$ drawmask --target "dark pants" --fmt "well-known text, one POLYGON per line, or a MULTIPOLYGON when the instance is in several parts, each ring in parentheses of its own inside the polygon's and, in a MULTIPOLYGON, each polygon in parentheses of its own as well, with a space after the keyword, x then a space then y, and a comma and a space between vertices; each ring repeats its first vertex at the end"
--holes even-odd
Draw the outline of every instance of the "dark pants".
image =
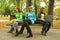
POLYGON ((31 30, 29 26, 30 23, 31 25, 31 21, 29 20, 24 20, 21 28, 20 33, 23 33, 25 26, 27 30, 27 32, 30 33, 28 34, 32 36, 32 34, 31 30))
POLYGON ((46 22, 44 26, 43 24, 42 32, 43 32, 47 33, 49 30, 51 26, 51 23, 47 21, 46 22))
POLYGON ((47 21, 38 20, 38 24, 42 24, 43 25, 42 30, 42 32, 47 33, 49 30, 51 26, 51 22, 47 21))

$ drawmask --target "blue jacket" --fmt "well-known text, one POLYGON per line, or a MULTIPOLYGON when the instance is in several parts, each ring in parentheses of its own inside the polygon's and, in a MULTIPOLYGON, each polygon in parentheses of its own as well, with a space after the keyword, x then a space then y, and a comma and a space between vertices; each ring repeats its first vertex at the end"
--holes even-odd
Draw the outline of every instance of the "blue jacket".
POLYGON ((32 19, 31 22, 33 24, 34 24, 36 20, 36 16, 35 12, 29 13, 31 12, 26 12, 25 20, 26 19, 32 19))

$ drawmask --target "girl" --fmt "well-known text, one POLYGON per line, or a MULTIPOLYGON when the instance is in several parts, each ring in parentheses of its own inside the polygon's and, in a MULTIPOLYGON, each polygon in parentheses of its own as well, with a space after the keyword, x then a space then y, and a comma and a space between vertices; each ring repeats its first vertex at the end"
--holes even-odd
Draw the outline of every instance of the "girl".
POLYGON ((19 8, 16 8, 16 13, 14 13, 14 14, 16 18, 16 19, 11 20, 12 26, 11 24, 11 28, 8 33, 12 33, 14 29, 15 26, 16 30, 16 35, 18 31, 18 23, 22 23, 23 21, 23 17, 22 13, 19 8))

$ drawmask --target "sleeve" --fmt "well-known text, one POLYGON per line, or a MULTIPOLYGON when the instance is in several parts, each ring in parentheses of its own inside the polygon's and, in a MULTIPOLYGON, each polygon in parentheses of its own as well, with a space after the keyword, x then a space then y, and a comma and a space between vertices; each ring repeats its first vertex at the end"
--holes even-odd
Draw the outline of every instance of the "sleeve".
POLYGON ((26 12, 25 19, 28 19, 28 12, 26 12))
POLYGON ((40 18, 41 18, 41 14, 39 13, 37 17, 40 18))
POLYGON ((33 20, 36 20, 36 15, 34 11, 33 16, 33 20))
POLYGON ((44 20, 46 17, 46 13, 44 13, 44 20))

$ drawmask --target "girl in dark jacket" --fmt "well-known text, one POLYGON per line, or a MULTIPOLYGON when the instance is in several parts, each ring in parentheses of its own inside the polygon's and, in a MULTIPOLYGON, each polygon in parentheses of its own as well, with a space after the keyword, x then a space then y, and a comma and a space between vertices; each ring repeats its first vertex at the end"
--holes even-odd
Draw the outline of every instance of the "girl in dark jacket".
POLYGON ((41 33, 42 35, 46 36, 46 35, 49 30, 51 26, 51 22, 50 22, 46 20, 45 19, 45 14, 44 9, 45 8, 41 7, 40 12, 38 15, 38 23, 43 25, 41 33))

